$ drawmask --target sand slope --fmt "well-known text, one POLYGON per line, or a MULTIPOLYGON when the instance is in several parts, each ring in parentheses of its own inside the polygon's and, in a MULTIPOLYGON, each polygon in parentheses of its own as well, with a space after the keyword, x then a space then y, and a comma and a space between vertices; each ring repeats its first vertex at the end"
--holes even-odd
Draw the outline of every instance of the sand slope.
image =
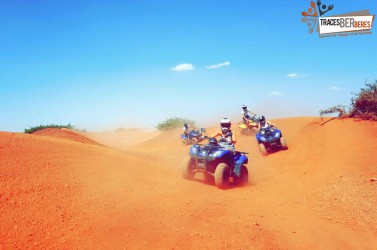
POLYGON ((89 144, 98 144, 98 142, 90 139, 89 138, 85 136, 81 136, 78 132, 67 129, 45 128, 47 129, 39 130, 33 133, 33 135, 37 135, 53 137, 61 139, 63 139, 78 142, 89 144))
POLYGON ((135 146, 117 144, 116 149, 98 144, 84 143, 75 137, 44 135, 34 135, 0 132, 0 231, 0 248, 60 248, 165 249, 371 249, 377 249, 377 182, 370 179, 377 177, 377 123, 348 120, 333 120, 310 117, 280 119, 274 121, 288 141, 289 150, 277 152, 264 157, 260 154, 254 137, 240 135, 236 127, 234 130, 238 136, 237 149, 249 152, 249 163, 250 183, 246 187, 221 190, 212 185, 203 183, 201 175, 193 181, 184 180, 181 176, 180 166, 183 158, 188 153, 188 146, 182 146, 179 140, 179 131, 157 134, 147 140, 135 141, 135 146))
POLYGON ((132 129, 126 129, 113 132, 80 132, 80 135, 87 137, 109 147, 122 150, 130 148, 134 145, 142 143, 151 139, 155 137, 162 132, 156 131, 152 131, 132 129))

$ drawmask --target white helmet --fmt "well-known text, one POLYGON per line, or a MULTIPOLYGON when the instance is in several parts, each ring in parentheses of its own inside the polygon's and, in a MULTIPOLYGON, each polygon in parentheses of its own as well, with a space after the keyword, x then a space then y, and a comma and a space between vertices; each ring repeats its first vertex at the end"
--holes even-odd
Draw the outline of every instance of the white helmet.
POLYGON ((222 131, 223 133, 224 131, 224 133, 229 131, 231 127, 231 123, 230 119, 226 118, 222 118, 224 119, 221 119, 220 123, 222 131))
POLYGON ((247 109, 247 106, 246 105, 242 105, 242 109, 245 110, 247 109))

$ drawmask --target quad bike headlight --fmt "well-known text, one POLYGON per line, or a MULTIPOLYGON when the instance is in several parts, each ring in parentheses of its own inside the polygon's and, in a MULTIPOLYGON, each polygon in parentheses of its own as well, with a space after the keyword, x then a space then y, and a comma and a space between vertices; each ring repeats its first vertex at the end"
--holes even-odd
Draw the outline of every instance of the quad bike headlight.
POLYGON ((198 152, 198 148, 194 146, 193 145, 190 149, 190 154, 197 154, 198 152))
POLYGON ((213 156, 214 157, 216 158, 220 156, 222 152, 220 151, 218 151, 214 153, 213 156))
POLYGON ((260 137, 260 139, 262 142, 266 142, 268 140, 264 137, 260 137))

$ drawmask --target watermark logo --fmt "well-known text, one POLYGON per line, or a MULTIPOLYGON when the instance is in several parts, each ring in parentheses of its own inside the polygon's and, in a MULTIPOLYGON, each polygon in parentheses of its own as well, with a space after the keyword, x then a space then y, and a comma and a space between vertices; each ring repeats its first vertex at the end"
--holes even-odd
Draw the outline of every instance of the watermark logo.
POLYGON ((335 7, 332 5, 326 6, 325 4, 321 4, 323 3, 319 0, 317 1, 318 11, 317 13, 317 8, 315 3, 312 0, 310 3, 311 7, 309 8, 307 12, 305 11, 300 14, 305 17, 318 17, 318 12, 319 12, 321 17, 323 15, 327 12, 333 9, 335 7))
POLYGON ((317 3, 310 1, 310 6, 307 11, 304 11, 300 14, 304 17, 300 21, 306 23, 309 29, 309 34, 313 33, 315 29, 319 33, 319 37, 323 38, 325 37, 344 36, 364 34, 372 34, 371 30, 373 25, 374 15, 371 15, 368 10, 347 13, 338 15, 330 16, 322 16, 330 11, 334 9, 334 5, 327 5, 318 0, 317 3))

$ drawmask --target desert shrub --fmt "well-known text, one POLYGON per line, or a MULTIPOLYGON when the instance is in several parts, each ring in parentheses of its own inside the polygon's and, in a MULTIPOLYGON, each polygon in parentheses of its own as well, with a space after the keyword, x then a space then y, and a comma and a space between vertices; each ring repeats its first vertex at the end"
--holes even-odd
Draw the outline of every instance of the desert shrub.
POLYGON ((321 117, 325 115, 336 113, 338 113, 338 117, 343 118, 341 117, 346 117, 348 116, 348 112, 346 111, 346 107, 341 105, 337 105, 330 108, 324 110, 320 110, 320 112, 319 112, 321 117))
POLYGON ((163 131, 167 131, 175 128, 182 127, 184 123, 186 123, 193 127, 195 127, 195 122, 184 118, 174 117, 172 118, 170 118, 161 123, 160 123, 156 126, 158 130, 163 131))
POLYGON ((57 128, 61 129, 62 128, 72 129, 76 128, 74 126, 70 124, 66 125, 58 125, 52 124, 50 125, 41 125, 33 127, 31 127, 28 129, 24 129, 24 133, 28 133, 31 134, 39 130, 42 130, 48 128, 57 128))
POLYGON ((321 117, 324 115, 335 113, 338 113, 338 117, 344 118, 345 117, 351 117, 363 119, 368 120, 373 120, 377 121, 377 80, 373 83, 366 83, 366 88, 361 88, 360 92, 354 96, 351 100, 351 106, 349 107, 338 105, 332 107, 324 110, 319 111, 321 117), (347 107, 350 111, 345 111, 347 107))
POLYGON ((366 83, 366 87, 361 89, 359 93, 354 95, 356 96, 351 100, 352 104, 352 108, 350 113, 350 117, 354 117, 364 119, 372 120, 376 120, 377 122, 377 81, 376 79, 374 83, 366 83))

